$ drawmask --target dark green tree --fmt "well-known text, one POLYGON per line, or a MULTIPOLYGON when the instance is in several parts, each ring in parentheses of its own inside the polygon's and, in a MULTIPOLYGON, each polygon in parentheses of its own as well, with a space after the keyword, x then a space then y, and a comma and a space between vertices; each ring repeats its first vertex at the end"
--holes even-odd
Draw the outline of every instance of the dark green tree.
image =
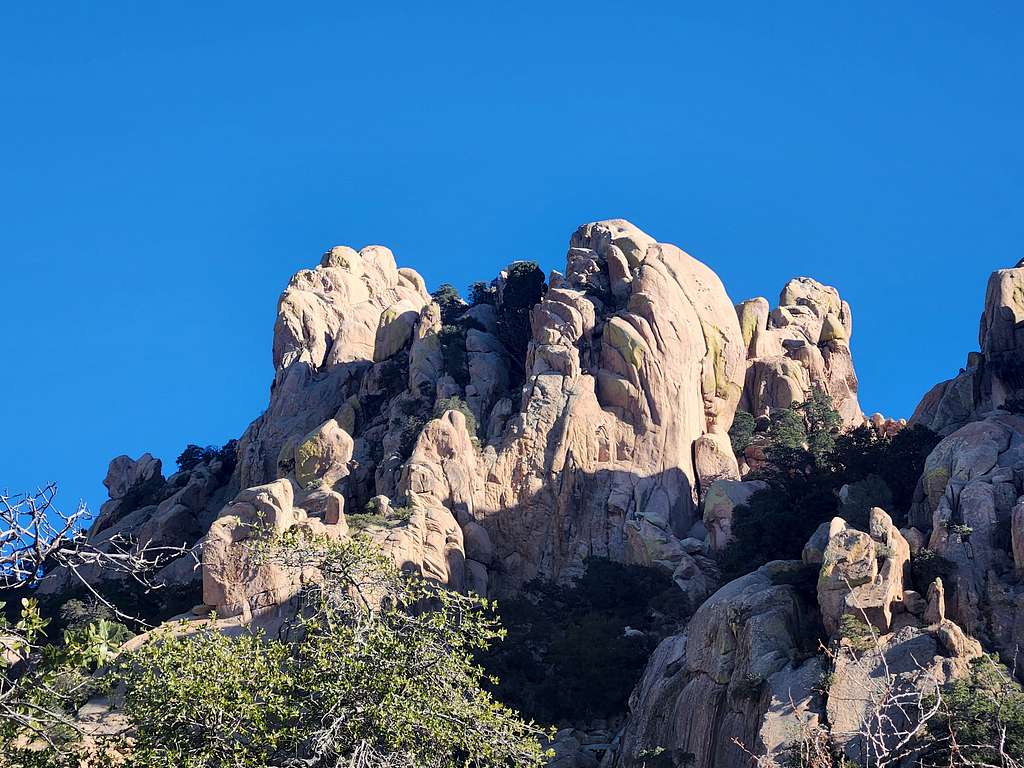
POLYGON ((819 463, 823 462, 835 447, 835 440, 842 424, 841 418, 836 411, 831 397, 822 388, 815 386, 806 400, 794 407, 803 419, 806 433, 806 443, 809 450, 819 463))
POLYGON ((733 423, 729 431, 729 436, 733 451, 736 455, 740 455, 750 445, 753 440, 756 424, 755 418, 749 413, 742 410, 738 410, 735 415, 733 423))

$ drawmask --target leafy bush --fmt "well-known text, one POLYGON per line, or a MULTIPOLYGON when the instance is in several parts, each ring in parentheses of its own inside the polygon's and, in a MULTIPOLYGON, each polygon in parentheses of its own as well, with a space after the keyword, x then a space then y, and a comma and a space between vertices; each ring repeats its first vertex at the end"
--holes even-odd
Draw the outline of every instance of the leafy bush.
POLYGON ((767 435, 767 448, 776 449, 803 450, 807 439, 807 430, 803 419, 796 410, 785 408, 772 412, 767 435))
POLYGON ((756 423, 755 419, 749 412, 738 410, 735 415, 732 426, 729 431, 730 440, 734 454, 739 455, 750 445, 753 439, 756 423))
POLYGON ((848 485, 846 498, 841 503, 838 514, 852 526, 861 530, 867 530, 871 508, 879 507, 887 511, 893 508, 892 494, 888 486, 878 474, 871 474, 861 480, 856 481, 848 485))
POLYGON ((839 637, 845 639, 855 651, 864 652, 873 648, 876 643, 876 635, 870 626, 859 618, 850 614, 846 614, 841 617, 838 632, 839 637))
POLYGON ((493 283, 489 283, 482 281, 478 281, 471 284, 469 288, 470 300, 470 305, 473 306, 484 304, 495 305, 497 302, 497 290, 493 283))
POLYGON ((60 637, 47 637, 47 633, 56 634, 33 598, 22 598, 18 621, 10 624, 0 616, 0 635, 4 637, 3 654, 0 658, 0 758, 0 764, 14 768, 63 768, 80 764, 79 740, 81 733, 74 723, 77 710, 92 696, 109 689, 107 682, 92 675, 98 668, 109 662, 118 648, 131 635, 123 625, 101 619, 64 630, 60 637))
POLYGON ((492 699, 481 687, 484 672, 473 663, 473 654, 484 650, 501 635, 497 622, 487 613, 487 601, 433 586, 420 578, 404 575, 368 540, 341 542, 291 540, 267 550, 266 556, 286 569, 316 568, 325 576, 322 585, 310 585, 302 592, 290 641, 259 634, 228 635, 204 625, 188 637, 168 630, 129 656, 121 667, 126 686, 124 709, 133 729, 127 764, 128 768, 251 768, 288 765, 432 766, 443 768, 470 765, 488 768, 542 765, 544 757, 537 741, 541 731, 492 699))
POLYGON ((923 472, 926 459, 942 438, 934 432, 920 424, 903 429, 891 438, 878 436, 872 428, 862 426, 849 431, 836 438, 835 448, 831 455, 831 463, 840 480, 840 484, 857 482, 873 475, 880 477, 892 493, 891 507, 885 507, 898 527, 905 524, 918 481, 923 472))
POLYGON ((814 386, 807 400, 794 407, 804 420, 807 448, 820 464, 834 450, 836 437, 843 422, 835 409, 831 396, 819 387, 814 386))
POLYGON ((724 577, 731 578, 750 572, 771 559, 799 559, 804 544, 819 525, 840 513, 852 526, 866 530, 870 508, 877 505, 888 511, 897 526, 904 524, 926 458, 941 438, 923 426, 904 429, 891 438, 879 438, 873 429, 861 427, 836 436, 835 425, 839 422, 828 397, 818 390, 806 402, 773 412, 764 431, 755 431, 753 441, 764 446, 769 462, 750 477, 768 481, 769 488, 753 495, 746 505, 735 510, 732 528, 734 539, 719 558, 724 577), (841 509, 837 491, 846 483, 850 486, 846 501, 841 509))
POLYGON ((818 467, 812 455, 807 450, 780 448, 770 451, 771 465, 763 469, 758 476, 768 482, 768 487, 755 493, 747 503, 734 511, 732 527, 733 540, 719 558, 724 578, 731 579, 752 571, 773 559, 799 559, 804 545, 819 525, 836 515, 838 501, 832 476, 818 467))
POLYGON ((393 528, 402 525, 408 521, 412 513, 412 508, 408 506, 388 507, 383 509, 379 507, 375 500, 371 499, 366 505, 363 511, 352 511, 346 514, 346 520, 352 530, 357 531, 364 531, 370 528, 393 528))
POLYGON ((627 697, 638 680, 656 643, 679 625, 685 616, 682 594, 668 575, 655 569, 591 559, 584 573, 572 586, 565 587, 543 582, 530 583, 520 597, 499 603, 498 608, 509 636, 480 659, 484 667, 503 681, 494 688, 497 697, 532 718, 548 723, 618 715, 625 711, 627 697))
POLYGON ((418 414, 411 414, 400 417, 399 422, 399 452, 403 461, 408 459, 414 449, 416 441, 426 423, 426 419, 418 414))
POLYGON ((942 555, 928 548, 921 548, 911 561, 911 572, 913 581, 918 592, 926 595, 928 588, 937 577, 946 580, 956 571, 956 564, 942 555))

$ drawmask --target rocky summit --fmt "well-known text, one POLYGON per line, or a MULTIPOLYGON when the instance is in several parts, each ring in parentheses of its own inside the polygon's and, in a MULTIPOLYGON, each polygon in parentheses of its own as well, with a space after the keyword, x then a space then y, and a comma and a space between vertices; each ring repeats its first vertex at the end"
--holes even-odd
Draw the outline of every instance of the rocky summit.
MULTIPOLYGON (((936 739, 930 702, 988 660, 1019 674, 1016 651, 1024 640, 1024 263, 992 274, 981 314, 979 345, 956 376, 927 392, 909 422, 862 413, 851 346, 854 312, 837 289, 801 275, 784 284, 775 303, 759 296, 736 303, 710 267, 623 219, 584 224, 570 236, 564 269, 545 275, 531 262, 513 262, 493 280, 475 283, 467 302, 448 286, 431 294, 420 275, 383 246, 334 247, 289 280, 279 300, 272 341, 273 377, 267 407, 231 445, 195 452, 170 473, 151 455, 115 457, 104 482, 110 493, 87 535, 97 547, 126 538, 154 547, 187 546, 154 575, 161 587, 136 602, 152 621, 216 622, 226 632, 253 625, 273 631, 310 576, 256 556, 257 539, 299 532, 326 540, 370 539, 400 568, 460 594, 474 593, 529 613, 532 632, 509 631, 523 656, 494 694, 527 710, 546 698, 523 693, 552 675, 570 689, 601 664, 565 665, 598 642, 597 621, 633 611, 607 640, 628 650, 564 711, 523 711, 555 729, 545 741, 558 768, 789 765, 881 765, 916 766, 936 739), (664 581, 665 590, 626 594, 592 576, 597 562, 664 581), (581 644, 550 640, 590 603, 581 644), (541 671, 518 689, 515 676, 532 663, 541 671), (617 684, 623 695, 600 698, 617 684)), ((68 570, 57 566, 39 588, 39 596, 59 604, 78 589, 68 570)), ((84 574, 95 589, 127 589, 123 575, 97 568, 84 574)))

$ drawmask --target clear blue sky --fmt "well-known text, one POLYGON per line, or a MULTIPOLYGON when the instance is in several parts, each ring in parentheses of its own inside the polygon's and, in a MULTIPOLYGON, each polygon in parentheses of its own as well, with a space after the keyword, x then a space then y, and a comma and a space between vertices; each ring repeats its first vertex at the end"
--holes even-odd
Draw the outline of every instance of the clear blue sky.
POLYGON ((4 116, 0 123, 0 262, 3 278, 0 485, 19 490, 57 479, 68 507, 81 497, 98 508, 108 459, 151 450, 169 465, 185 443, 220 443, 238 435, 265 405, 272 374, 270 348, 276 298, 291 274, 334 244, 387 244, 433 286, 491 277, 500 265, 523 257, 560 268, 570 232, 585 220, 625 216, 662 241, 675 242, 717 270, 734 301, 762 293, 774 301, 787 278, 804 273, 836 285, 855 308, 854 352, 865 410, 908 416, 924 390, 957 371, 975 339, 987 274, 1024 256, 1024 98, 1024 14, 1019 3, 864 2, 748 3, 465 3, 57 2, 4 4, 0 14, 0 78, 4 116))

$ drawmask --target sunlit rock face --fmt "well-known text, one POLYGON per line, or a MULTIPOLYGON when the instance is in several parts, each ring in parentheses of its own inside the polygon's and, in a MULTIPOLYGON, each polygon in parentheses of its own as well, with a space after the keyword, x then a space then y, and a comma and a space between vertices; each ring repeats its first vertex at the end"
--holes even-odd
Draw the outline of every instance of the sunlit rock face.
POLYGON ((850 345, 853 329, 852 310, 836 289, 806 277, 798 277, 788 282, 781 292, 778 306, 771 310, 765 298, 747 300, 736 307, 743 335, 747 359, 747 368, 740 408, 757 416, 804 401, 816 386, 829 395, 845 426, 859 426, 864 419, 857 397, 858 381, 854 369, 850 345))

